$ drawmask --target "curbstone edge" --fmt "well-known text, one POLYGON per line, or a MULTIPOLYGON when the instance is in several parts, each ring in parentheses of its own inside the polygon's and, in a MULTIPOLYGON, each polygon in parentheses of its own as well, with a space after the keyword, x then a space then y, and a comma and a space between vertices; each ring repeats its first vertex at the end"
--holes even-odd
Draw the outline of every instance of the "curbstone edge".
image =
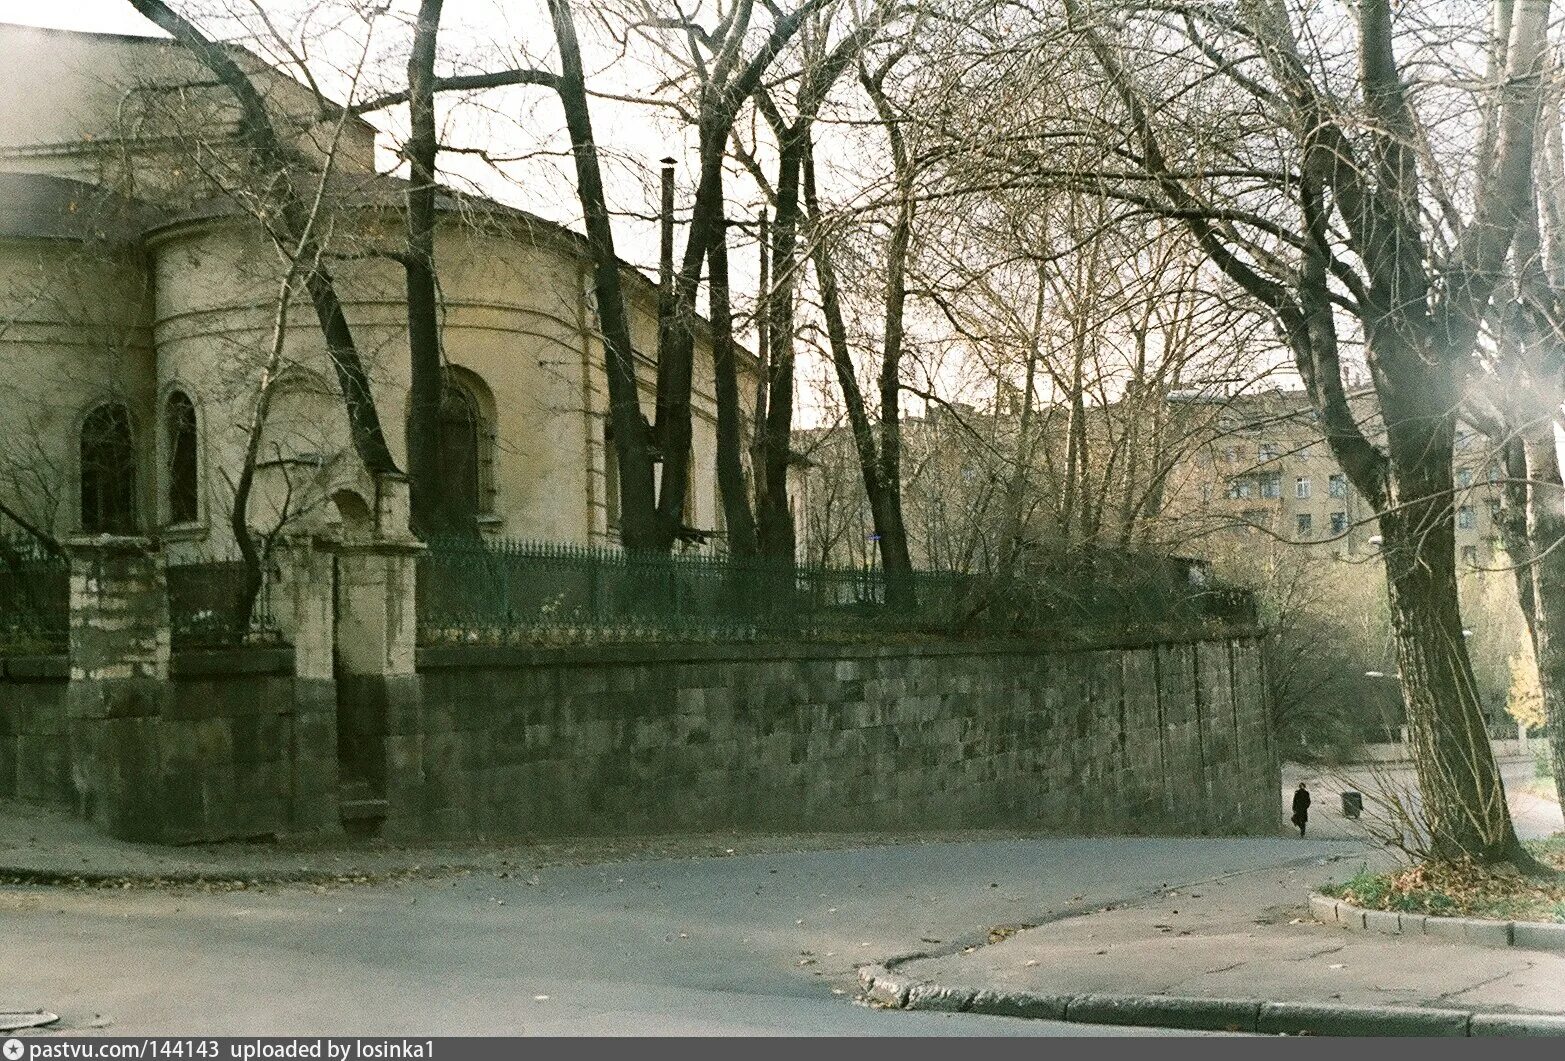
POLYGON ((1315 920, 1327 924, 1334 924, 1338 922, 1338 901, 1328 896, 1318 893, 1312 893, 1309 898, 1310 911, 1315 920))
POLYGON ((1468 1034, 1473 1037, 1565 1037, 1565 1016, 1522 1014, 1473 1014, 1468 1034))
POLYGON ((967 1012, 989 1015, 1052 1020, 1065 1020, 1068 1004, 1073 1000, 1068 996, 1044 995, 1021 991, 1009 991, 984 989, 975 993, 967 1012))
POLYGON ((1565 923, 1552 924, 1539 922, 1512 922, 1512 946, 1532 949, 1565 951, 1565 923))
POLYGON ((1351 929, 1379 932, 1385 934, 1420 935, 1488 947, 1521 947, 1531 949, 1565 951, 1565 923, 1511 921, 1405 913, 1365 909, 1313 892, 1308 899, 1312 918, 1323 923, 1335 923, 1351 929))
POLYGON ((1256 1028, 1260 1002, 1256 1000, 1192 997, 1088 994, 1071 999, 1064 1015, 1068 1022, 1107 1025, 1163 1027, 1172 1029, 1253 1032, 1256 1028))
POLYGON ((976 994, 976 989, 946 987, 935 984, 921 983, 913 985, 908 991, 902 1008, 944 1012, 964 1012, 970 1007, 976 994))
POLYGON ((1263 1034, 1307 1034, 1341 1036, 1466 1036, 1472 1015, 1465 1011, 1417 1008, 1398 1008, 1315 1003, 1267 1002, 1260 1005, 1256 1030, 1263 1034))

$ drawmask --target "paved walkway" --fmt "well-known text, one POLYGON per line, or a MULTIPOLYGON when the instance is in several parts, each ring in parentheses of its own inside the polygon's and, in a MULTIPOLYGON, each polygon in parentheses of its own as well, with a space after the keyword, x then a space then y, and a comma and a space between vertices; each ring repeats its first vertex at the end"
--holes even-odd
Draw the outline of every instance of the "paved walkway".
POLYGON ((0 884, 176 884, 196 882, 244 884, 358 884, 398 879, 434 878, 475 873, 517 875, 518 871, 646 859, 689 858, 834 850, 892 844, 924 844, 1025 838, 1036 834, 1015 830, 930 831, 893 834, 815 833, 748 834, 716 832, 622 837, 580 837, 551 840, 474 837, 451 841, 401 842, 338 837, 323 841, 239 842, 172 846, 116 840, 62 809, 0 799, 0 884))
POLYGON ((1323 880, 1351 875, 1369 856, 1360 853, 1331 863, 1255 870, 1163 893, 1125 906, 1052 922, 1020 932, 1000 942, 897 965, 898 974, 952 988, 1067 996, 1101 993, 1276 1000, 1370 1006, 1402 1006, 1565 1014, 1565 953, 1481 947, 1422 938, 1387 937, 1319 925, 1309 918, 1306 894, 1323 880))
POLYGON ((118 1034, 660 1034, 1092 1034, 1083 1025, 958 1014, 889 1012, 857 1004, 857 967, 923 948, 986 938, 992 928, 1130 901, 1215 874, 1317 860, 1349 848, 1340 843, 1285 838, 1049 838, 954 843, 915 843, 806 852, 656 859, 520 871, 485 869, 438 879, 400 880, 350 887, 288 885, 209 892, 200 888, 0 888, 5 960, 0 962, 0 1010, 45 1008, 61 1015, 60 1031, 118 1034))
MULTIPOLYGON (((1300 781, 1306 782, 1313 796, 1308 835, 1322 839, 1349 838, 1364 839, 1364 829, 1341 815, 1340 792, 1350 788, 1366 793, 1374 791, 1384 778, 1399 790, 1416 790, 1416 775, 1410 764, 1385 764, 1377 768, 1354 766, 1325 769, 1286 764, 1283 770, 1284 807, 1291 805, 1291 794, 1300 781)), ((1531 758, 1503 760, 1500 765, 1515 826, 1522 839, 1545 838, 1565 829, 1559 803, 1538 793, 1534 781, 1534 762, 1531 758)))

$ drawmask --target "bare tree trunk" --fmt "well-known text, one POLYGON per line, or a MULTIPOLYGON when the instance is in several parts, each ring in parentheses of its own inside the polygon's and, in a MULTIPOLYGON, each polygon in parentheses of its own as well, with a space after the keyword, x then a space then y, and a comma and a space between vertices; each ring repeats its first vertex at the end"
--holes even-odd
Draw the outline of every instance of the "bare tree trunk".
POLYGON ((710 292, 717 419, 716 436, 717 478, 726 521, 729 550, 734 557, 753 558, 758 552, 757 534, 742 462, 743 435, 733 336, 726 229, 725 224, 712 243, 709 254, 710 292))
POLYGON ((1454 484, 1449 456, 1454 439, 1454 415, 1433 408, 1426 417, 1388 417, 1390 505, 1379 517, 1394 639, 1418 777, 1437 858, 1469 856, 1483 862, 1532 863, 1514 832, 1500 775, 1493 758, 1465 641, 1457 594, 1454 512, 1450 501, 1454 484))
POLYGON ((262 369, 246 431, 245 447, 229 516, 231 530, 243 561, 244 575, 236 618, 237 632, 248 629, 251 616, 264 584, 263 551, 248 520, 249 504, 253 489, 262 440, 273 395, 273 386, 285 345, 294 284, 299 270, 298 263, 292 263, 279 286, 273 314, 272 329, 267 357, 262 369))
POLYGON ((562 69, 556 86, 566 120, 577 177, 578 192, 594 268, 593 274, 599 326, 604 343, 612 435, 619 467, 621 539, 627 549, 638 550, 666 549, 657 525, 656 500, 650 429, 640 407, 633 351, 617 257, 587 99, 583 68, 569 0, 549 0, 562 69))
POLYGON ((1546 713, 1549 749, 1557 793, 1565 803, 1565 492, 1556 447, 1552 420, 1527 431, 1524 443, 1527 468, 1527 535, 1533 551, 1528 568, 1532 589, 1531 625, 1539 680, 1546 713))
POLYGON ((408 67, 410 134, 404 149, 410 165, 410 182, 407 194, 407 247, 404 259, 411 382, 407 445, 412 523, 416 532, 425 536, 445 530, 476 530, 476 526, 464 528, 451 525, 457 514, 439 511, 436 485, 442 473, 439 416, 443 387, 435 265, 436 181, 438 146, 434 108, 436 47, 444 0, 421 0, 408 67))
MULTIPOLYGON (((821 228, 821 218, 816 194, 813 155, 807 148, 803 162, 803 184, 812 227, 813 262, 817 276, 834 372, 843 395, 883 570, 888 574, 888 590, 894 581, 899 589, 912 590, 912 563, 902 511, 900 489, 887 490, 885 478, 886 464, 882 450, 884 435, 878 440, 855 372, 833 259, 821 228)), ((892 472, 900 484, 900 453, 892 472)))
POLYGON ((757 516, 761 556, 790 563, 794 557, 795 533, 788 493, 788 472, 791 459, 795 369, 795 317, 797 280, 800 272, 797 256, 797 231, 800 214, 800 182, 804 134, 797 126, 784 130, 780 150, 775 219, 771 229, 772 242, 770 263, 776 283, 768 295, 764 326, 768 334, 769 362, 767 368, 767 420, 761 448, 764 467, 757 516))
POLYGON ((768 419, 769 382, 771 374, 770 330, 767 324, 771 292, 770 221, 767 209, 763 207, 760 211, 758 221, 758 248, 759 258, 758 299, 755 313, 757 322, 759 371, 753 400, 752 433, 750 446, 754 499, 758 509, 765 490, 765 466, 766 426, 768 419))

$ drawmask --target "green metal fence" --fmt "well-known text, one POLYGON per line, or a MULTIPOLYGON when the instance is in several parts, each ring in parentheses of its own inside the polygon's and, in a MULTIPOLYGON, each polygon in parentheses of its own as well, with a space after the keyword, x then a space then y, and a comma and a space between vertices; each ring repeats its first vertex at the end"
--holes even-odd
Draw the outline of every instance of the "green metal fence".
POLYGON ((60 653, 67 649, 69 631, 69 563, 64 557, 52 554, 31 538, 0 536, 0 651, 16 653, 60 653))
POLYGON ((262 591, 246 615, 245 605, 245 567, 242 560, 205 557, 186 557, 169 563, 166 571, 172 646, 177 649, 224 648, 246 645, 278 643, 281 639, 273 622, 269 601, 269 580, 263 582, 262 591))
POLYGON ((1025 574, 1004 580, 981 574, 919 571, 909 579, 891 579, 879 570, 810 567, 703 556, 629 554, 619 550, 527 542, 437 538, 419 560, 418 625, 422 644, 533 644, 627 641, 725 641, 782 638, 865 640, 899 635, 978 636, 1050 635, 1085 638, 1209 622, 1254 622, 1251 595, 1227 587, 1192 584, 1187 566, 1161 558, 1118 554, 1029 567, 1025 574))

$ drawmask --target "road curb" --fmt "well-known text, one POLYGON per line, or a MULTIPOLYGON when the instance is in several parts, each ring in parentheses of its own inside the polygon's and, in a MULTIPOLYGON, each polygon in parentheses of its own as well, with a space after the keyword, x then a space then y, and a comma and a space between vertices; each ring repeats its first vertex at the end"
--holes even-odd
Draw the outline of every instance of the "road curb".
POLYGON ((478 867, 460 865, 372 870, 347 869, 339 870, 302 869, 246 873, 229 870, 189 870, 116 872, 91 870, 71 871, 0 865, 0 886, 67 886, 109 888, 141 888, 167 886, 259 887, 289 885, 335 884, 344 886, 357 883, 428 878, 475 871, 478 867))
POLYGON ((1427 936, 1489 947, 1517 947, 1534 950, 1565 951, 1565 923, 1510 921, 1403 913, 1367 909, 1317 892, 1309 896, 1310 914, 1316 921, 1354 931, 1366 931, 1390 935, 1427 936))
POLYGON ((1565 1016, 1527 1013, 1496 1013, 1459 1009, 1351 1005, 1207 997, 1090 994, 1068 995, 944 986, 913 978, 876 963, 859 968, 859 978, 869 1001, 893 1008, 1059 1020, 1073 1023, 1255 1033, 1332 1036, 1565 1037, 1565 1016))

